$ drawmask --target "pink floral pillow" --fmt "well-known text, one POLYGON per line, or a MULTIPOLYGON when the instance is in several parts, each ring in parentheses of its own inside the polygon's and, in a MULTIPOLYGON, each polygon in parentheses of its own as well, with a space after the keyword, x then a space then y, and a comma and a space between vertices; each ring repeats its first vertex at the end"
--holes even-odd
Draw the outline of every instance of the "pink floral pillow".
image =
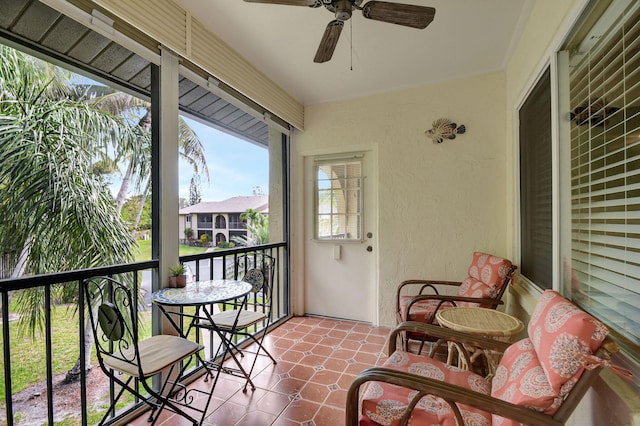
MULTIPOLYGON (((491 394, 492 396, 514 404, 525 406, 550 415, 556 412, 568 392, 573 386, 574 382, 569 383, 558 393, 552 388, 543 369, 530 339, 526 338, 508 347, 504 354, 493 378, 491 394)), ((493 414, 493 424, 515 426, 519 423, 493 414)))
POLYGON ((468 269, 468 275, 473 278, 480 281, 489 286, 500 287, 504 279, 508 273, 512 265, 512 264, 509 260, 481 252, 474 252, 471 264, 468 269))
POLYGON ((480 252, 474 252, 471 264, 468 269, 468 278, 460 285, 457 295, 465 297, 486 298, 495 298, 502 284, 512 265, 510 261, 496 256, 480 252))
POLYGON ((578 308, 555 291, 547 290, 541 296, 531 317, 528 327, 528 333, 538 358, 550 384, 558 395, 564 384, 571 379, 576 379, 583 373, 585 362, 584 355, 593 354, 600 347, 608 332, 605 326, 590 315, 578 308))
MULTIPOLYGON (((463 281, 458 290, 457 295, 463 297, 486 298, 495 298, 497 294, 497 290, 495 287, 486 285, 486 284, 471 277, 469 277, 463 281)), ((456 304, 459 306, 463 306, 467 305, 463 302, 461 302, 456 304)), ((471 304, 475 306, 478 306, 478 304, 471 304)))

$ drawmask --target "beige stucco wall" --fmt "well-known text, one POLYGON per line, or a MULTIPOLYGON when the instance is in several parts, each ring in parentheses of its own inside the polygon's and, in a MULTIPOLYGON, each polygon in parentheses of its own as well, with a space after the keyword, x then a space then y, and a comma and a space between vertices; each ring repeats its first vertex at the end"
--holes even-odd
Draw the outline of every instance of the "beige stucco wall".
MULTIPOLYGON (((505 256, 507 249, 507 198, 504 185, 512 166, 506 161, 505 142, 505 78, 502 72, 479 76, 347 101, 310 106, 305 109, 305 132, 293 134, 292 153, 292 177, 294 246, 302 247, 303 222, 301 161, 304 153, 331 147, 377 145, 379 161, 376 172, 378 176, 378 278, 379 288, 378 307, 382 326, 395 324, 394 307, 395 290, 398 283, 410 277, 428 277, 444 279, 463 279, 473 250, 483 250, 505 256), (467 127, 467 133, 436 145, 423 134, 440 117, 449 118, 467 127)), ((293 286, 301 287, 302 275, 294 272, 293 286)), ((294 250, 294 266, 301 260, 300 250, 294 250)), ((304 308, 298 305, 295 313, 304 313, 304 308)))

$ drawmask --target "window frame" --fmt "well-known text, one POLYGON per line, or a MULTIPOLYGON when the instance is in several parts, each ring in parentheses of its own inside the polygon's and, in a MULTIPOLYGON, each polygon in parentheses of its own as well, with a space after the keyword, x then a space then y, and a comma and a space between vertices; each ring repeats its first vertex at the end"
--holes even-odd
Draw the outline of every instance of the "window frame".
MULTIPOLYGON (((548 63, 539 74, 517 110, 518 130, 518 181, 519 188, 518 195, 518 229, 520 276, 526 278, 528 282, 541 289, 549 289, 554 287, 554 249, 556 240, 554 232, 556 228, 554 221, 555 192, 557 179, 554 178, 554 166, 555 168, 553 121, 554 114, 553 97, 554 88, 553 81, 553 67, 548 63), (538 193, 533 194, 530 198, 524 189, 539 186, 539 180, 529 179, 531 170, 535 169, 535 165, 524 164, 523 157, 523 152, 525 148, 536 155, 535 160, 541 157, 540 146, 525 146, 529 141, 523 140, 522 135, 531 124, 523 123, 522 116, 526 108, 530 107, 530 102, 536 103, 538 99, 532 97, 548 90, 549 104, 549 126, 548 131, 549 145, 548 160, 551 164, 547 164, 549 174, 549 208, 548 225, 549 231, 548 240, 548 264, 544 264, 540 259, 531 260, 523 258, 529 253, 535 250, 523 241, 532 235, 522 235, 526 231, 534 232, 526 226, 524 217, 531 217, 525 214, 525 210, 535 209, 537 212, 542 205, 536 203, 538 193), (551 272, 545 277, 541 276, 538 270, 546 267, 551 272), (547 282, 539 282, 540 278, 544 278, 547 282), (524 166, 529 166, 526 170, 524 166), (544 80, 548 79, 548 83, 544 80)), ((535 225, 534 219, 530 219, 531 225, 535 225)), ((533 123, 534 128, 540 123, 533 123)), ((535 120, 539 117, 531 117, 535 120)))
MULTIPOLYGON (((344 156, 324 157, 315 157, 313 164, 314 196, 313 212, 314 218, 314 240, 321 242, 364 242, 363 214, 364 202, 363 200, 364 194, 363 154, 349 154, 344 156), (357 180, 355 189, 351 188, 345 189, 348 191, 355 191, 357 200, 356 213, 351 212, 323 213, 320 212, 320 192, 326 190, 326 188, 321 188, 319 177, 319 172, 320 168, 327 165, 331 167, 345 166, 357 163, 359 167, 359 174, 345 177, 344 180, 357 180), (340 237, 331 230, 329 236, 320 236, 320 216, 325 216, 327 215, 341 219, 345 227, 344 237, 340 237), (348 237, 350 228, 349 223, 350 220, 356 219, 356 237, 348 237)), ((348 201, 349 197, 345 197, 345 208, 349 208, 348 201)), ((329 177, 326 181, 336 181, 338 178, 329 177)), ((333 185, 329 191, 333 191, 333 185)))

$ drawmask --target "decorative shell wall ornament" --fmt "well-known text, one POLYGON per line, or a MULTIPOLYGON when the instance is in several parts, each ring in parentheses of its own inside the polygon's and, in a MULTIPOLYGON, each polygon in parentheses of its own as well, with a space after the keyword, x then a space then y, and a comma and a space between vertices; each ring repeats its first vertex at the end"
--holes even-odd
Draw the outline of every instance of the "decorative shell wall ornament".
POLYGON ((434 143, 442 143, 446 139, 455 139, 457 134, 464 134, 466 131, 466 127, 463 125, 458 126, 455 122, 445 118, 440 118, 433 122, 433 127, 425 132, 425 135, 433 140, 434 143))

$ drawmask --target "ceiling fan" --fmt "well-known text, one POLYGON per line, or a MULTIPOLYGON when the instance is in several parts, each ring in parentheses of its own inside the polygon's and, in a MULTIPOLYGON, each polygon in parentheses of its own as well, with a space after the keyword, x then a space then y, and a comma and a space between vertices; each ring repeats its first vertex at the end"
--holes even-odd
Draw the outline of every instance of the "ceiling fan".
POLYGON ((361 6, 362 0, 244 0, 245 2, 300 6, 307 6, 315 8, 323 6, 334 14, 336 19, 330 22, 326 28, 313 62, 320 63, 329 61, 333 54, 345 22, 351 18, 353 10, 360 10, 365 18, 385 22, 421 29, 425 28, 433 21, 435 14, 435 9, 431 7, 394 3, 383 1, 370 1, 361 6))

